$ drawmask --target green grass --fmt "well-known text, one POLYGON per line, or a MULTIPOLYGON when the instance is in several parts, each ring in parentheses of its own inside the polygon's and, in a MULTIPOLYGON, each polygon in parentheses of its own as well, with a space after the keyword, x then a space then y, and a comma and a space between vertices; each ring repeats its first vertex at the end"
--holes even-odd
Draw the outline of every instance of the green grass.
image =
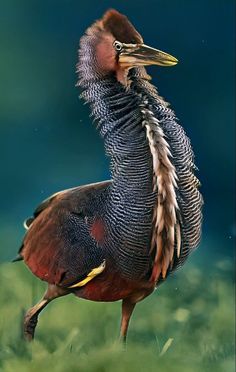
POLYGON ((185 267, 157 289, 154 293, 136 307, 130 326, 126 352, 117 341, 120 316, 120 303, 95 303, 78 299, 72 295, 55 300, 41 314, 36 332, 36 337, 33 343, 27 344, 22 340, 21 325, 23 312, 40 298, 44 291, 45 285, 33 276, 22 263, 0 265, 0 346, 0 371, 11 372, 59 371, 57 372, 90 371, 103 372, 133 371, 198 372, 210 371, 234 372, 234 294, 232 278, 232 264, 228 259, 213 263, 210 269, 189 262, 185 267))

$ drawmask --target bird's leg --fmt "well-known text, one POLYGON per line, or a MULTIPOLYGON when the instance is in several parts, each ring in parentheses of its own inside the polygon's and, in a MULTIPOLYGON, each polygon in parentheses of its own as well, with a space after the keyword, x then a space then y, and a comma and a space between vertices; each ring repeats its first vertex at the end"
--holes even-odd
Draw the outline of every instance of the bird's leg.
POLYGON ((38 316, 41 311, 49 302, 49 300, 42 298, 37 304, 28 310, 24 318, 24 336, 27 341, 29 341, 33 340, 34 336, 34 334, 38 319, 38 316))
POLYGON ((38 320, 38 316, 43 309, 47 306, 49 302, 56 298, 67 294, 71 292, 67 290, 59 287, 55 285, 48 285, 48 288, 43 297, 38 303, 27 311, 24 318, 24 322, 23 326, 24 336, 27 341, 32 341, 34 337, 35 330, 38 320))
POLYGON ((128 299, 124 299, 122 302, 122 315, 120 333, 120 339, 125 345, 126 343, 127 333, 130 319, 136 303, 132 302, 128 299))

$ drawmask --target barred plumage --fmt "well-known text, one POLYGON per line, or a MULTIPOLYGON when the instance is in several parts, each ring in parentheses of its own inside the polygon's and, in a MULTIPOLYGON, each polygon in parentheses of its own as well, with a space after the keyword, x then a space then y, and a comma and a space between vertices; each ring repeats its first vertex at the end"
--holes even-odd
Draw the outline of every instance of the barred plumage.
MULTIPOLYGON (((158 95, 154 86, 150 84, 148 76, 143 68, 136 68, 130 71, 129 78, 131 82, 130 89, 126 90, 111 76, 101 80, 93 74, 94 64, 93 59, 88 60, 84 69, 83 57, 78 67, 80 78, 79 86, 84 87, 83 98, 91 104, 93 114, 98 121, 98 128, 105 141, 106 152, 111 158, 111 166, 113 182, 113 190, 111 202, 111 210, 116 212, 118 207, 121 211, 116 215, 115 226, 118 221, 122 224, 121 231, 117 236, 130 236, 129 219, 144 208, 146 201, 151 200, 152 219, 153 223, 147 220, 146 226, 142 226, 142 231, 147 230, 146 239, 140 238, 143 243, 142 248, 134 240, 130 242, 130 246, 136 247, 137 253, 142 252, 144 263, 141 275, 145 275, 150 269, 147 264, 147 245, 150 251, 155 250, 154 260, 151 279, 157 282, 160 274, 163 280, 168 273, 176 269, 180 264, 184 262, 188 255, 199 244, 201 229, 201 213, 202 199, 198 190, 199 182, 194 174, 195 167, 193 154, 189 140, 181 126, 177 122, 175 115, 166 102, 158 95), (145 203, 136 208, 130 207, 130 216, 124 214, 128 204, 122 200, 122 195, 127 194, 128 190, 127 182, 130 177, 134 180, 134 187, 140 192, 140 196, 145 203), (152 185, 152 192, 144 193, 148 183, 152 185), (147 162, 148 152, 152 157, 152 162, 147 162), (196 211, 193 207, 192 203, 196 203, 196 211), (147 244, 147 236, 151 240, 147 244), (140 180, 146 181, 140 185, 140 180)), ((84 37, 81 42, 80 56, 83 56, 83 50, 89 56, 93 43, 92 39, 84 37)), ((132 276, 127 261, 121 268, 128 276, 133 278, 140 275, 132 263, 132 276)), ((120 256, 129 256, 129 247, 114 240, 114 245, 119 247, 120 256)), ((136 237, 140 235, 136 226, 136 237)))
POLYGON ((143 108, 144 119, 143 124, 147 130, 147 135, 153 159, 153 182, 154 190, 158 191, 157 203, 154 208, 153 223, 153 230, 151 246, 151 252, 154 248, 156 250, 151 279, 156 283, 161 272, 164 279, 168 269, 172 262, 174 254, 174 244, 176 238, 177 252, 177 256, 179 256, 181 243, 179 234, 174 235, 179 226, 176 216, 176 211, 178 208, 175 189, 177 188, 177 177, 175 169, 169 158, 173 157, 169 149, 169 146, 164 137, 164 134, 157 119, 153 116, 151 111, 143 108))
POLYGON ((194 173, 197 168, 194 163, 194 155, 191 146, 190 141, 182 127, 177 123, 177 119, 174 113, 158 94, 156 88, 148 81, 145 69, 141 69, 138 71, 134 71, 135 80, 137 89, 148 95, 151 109, 153 113, 158 119, 159 124, 162 129, 171 153, 171 160, 176 172, 177 180, 176 196, 178 207, 177 219, 179 220, 180 232, 177 226, 176 234, 181 234, 181 240, 180 255, 178 252, 179 250, 177 240, 175 244, 176 252, 173 264, 170 268, 170 272, 174 270, 184 263, 189 254, 198 246, 201 237, 202 211, 203 200, 199 190, 200 183, 194 173))
POLYGON ((195 169, 194 158, 189 139, 166 102, 158 94, 143 66, 153 64, 171 66, 179 62, 173 56, 144 44, 143 39, 126 17, 114 10, 110 10, 88 30, 81 40, 77 70, 79 77, 78 84, 82 89, 81 97, 91 105, 91 114, 104 141, 106 153, 111 158, 111 172, 112 180, 83 186, 59 192, 42 202, 25 224, 27 231, 16 260, 22 258, 34 274, 48 283, 48 288, 42 300, 27 312, 24 322, 24 334, 29 341, 33 338, 38 316, 41 310, 53 299, 72 293, 81 298, 96 301, 114 301, 122 299, 121 336, 125 342, 130 317, 136 303, 150 294, 168 275, 184 262, 189 254, 199 243, 201 228, 201 213, 202 199, 198 190, 199 182, 194 174, 195 169))

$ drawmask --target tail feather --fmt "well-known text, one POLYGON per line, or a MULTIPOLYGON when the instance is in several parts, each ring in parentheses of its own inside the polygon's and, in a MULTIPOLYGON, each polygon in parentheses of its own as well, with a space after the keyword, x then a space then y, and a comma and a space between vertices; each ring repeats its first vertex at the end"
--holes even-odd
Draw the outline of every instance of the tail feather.
POLYGON ((18 255, 10 261, 13 262, 15 262, 23 260, 23 258, 20 254, 16 254, 18 255))

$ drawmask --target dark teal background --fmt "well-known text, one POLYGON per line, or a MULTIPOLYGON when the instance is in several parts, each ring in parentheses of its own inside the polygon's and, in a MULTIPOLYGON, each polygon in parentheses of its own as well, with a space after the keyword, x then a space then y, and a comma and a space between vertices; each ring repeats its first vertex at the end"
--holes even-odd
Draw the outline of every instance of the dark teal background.
POLYGON ((19 247, 23 233, 22 222, 40 201, 56 191, 82 184, 99 181, 109 178, 108 160, 104 155, 103 144, 89 117, 89 108, 78 100, 79 90, 75 87, 76 81, 75 68, 79 40, 85 29, 107 9, 113 7, 127 15, 142 35, 146 44, 168 52, 178 58, 180 62, 175 68, 152 67, 148 69, 161 95, 169 101, 191 139, 195 153, 205 202, 203 237, 201 247, 194 256, 194 260, 207 260, 211 255, 231 257, 235 233, 234 218, 235 159, 234 154, 234 91, 235 87, 234 72, 235 55, 234 50, 234 0, 185 0, 95 1, 63 0, 37 1, 25 0, 0 0, 0 122, 1 175, 0 192, 0 259, 5 260, 11 259, 19 247))

